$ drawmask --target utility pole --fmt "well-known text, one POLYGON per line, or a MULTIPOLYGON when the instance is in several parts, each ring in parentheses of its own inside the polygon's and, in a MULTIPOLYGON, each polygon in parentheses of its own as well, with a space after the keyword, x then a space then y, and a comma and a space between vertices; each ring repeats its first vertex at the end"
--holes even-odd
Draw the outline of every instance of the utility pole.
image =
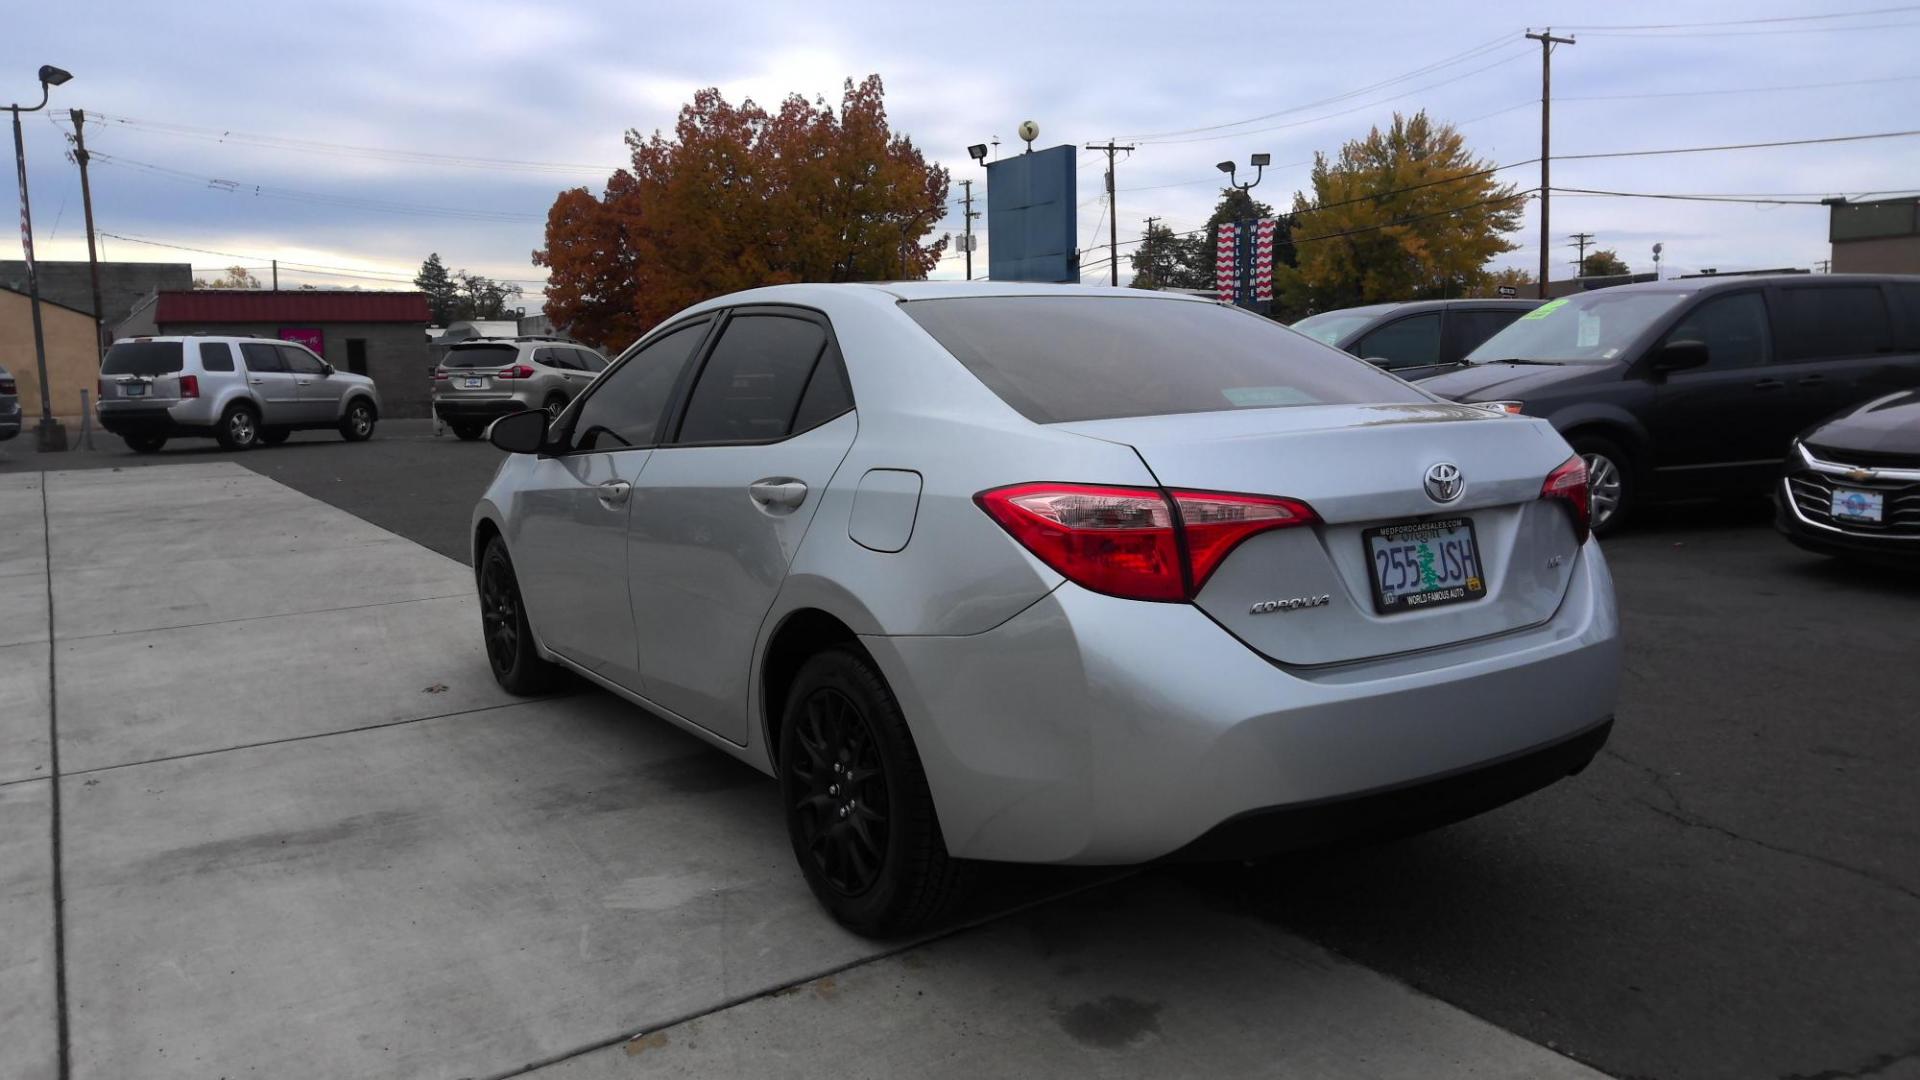
POLYGON ((1104 151, 1108 158, 1108 168, 1105 175, 1105 185, 1109 200, 1108 213, 1110 237, 1110 284, 1118 287, 1117 238, 1117 202, 1115 176, 1115 154, 1120 151, 1132 152, 1136 146, 1117 144, 1110 140, 1107 144, 1088 144, 1087 149, 1104 151))
POLYGON ((279 291, 277 263, 277 258, 271 261, 271 269, 272 291, 275 292, 279 291))
POLYGON ((1550 150, 1551 52, 1555 44, 1575 44, 1573 37, 1553 37, 1549 26, 1540 33, 1526 33, 1526 38, 1541 41, 1542 52, 1541 177, 1539 194, 1540 206, 1540 247, 1538 298, 1545 299, 1548 295, 1550 228, 1550 150))
POLYGON ((1816 263, 1819 268, 1818 272, 1824 274, 1830 273, 1831 260, 1820 260, 1816 263))
POLYGON ((971 229, 972 221, 981 215, 972 209, 971 179, 963 179, 961 183, 963 187, 963 197, 964 209, 963 213, 965 262, 966 266, 966 280, 971 281, 973 277, 973 235, 971 229))
POLYGON ((91 203, 88 168, 89 156, 84 144, 84 110, 70 109, 70 116, 74 129, 74 157, 79 169, 83 200, 84 219, 87 232, 88 257, 93 311, 96 323, 96 344, 101 357, 108 343, 101 294, 94 221, 91 203))
POLYGON ((1586 233, 1571 234, 1570 239, 1574 242, 1569 246, 1576 246, 1579 254, 1574 262, 1576 269, 1576 277, 1585 276, 1585 265, 1586 250, 1593 240, 1595 235, 1586 233))

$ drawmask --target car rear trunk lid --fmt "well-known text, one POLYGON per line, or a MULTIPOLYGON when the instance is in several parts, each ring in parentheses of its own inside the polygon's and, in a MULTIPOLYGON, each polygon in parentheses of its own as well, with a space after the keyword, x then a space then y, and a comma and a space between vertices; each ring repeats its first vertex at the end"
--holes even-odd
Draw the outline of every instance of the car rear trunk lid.
POLYGON ((1565 442, 1543 421, 1499 415, 1481 408, 1443 404, 1313 406, 1072 422, 1055 427, 1131 446, 1166 488, 1274 495, 1305 501, 1319 515, 1318 524, 1257 534, 1230 553, 1196 596, 1194 603, 1251 648, 1278 662, 1299 665, 1338 664, 1432 648, 1538 625, 1556 611, 1571 580, 1578 544, 1572 519, 1561 505, 1539 499, 1545 476, 1571 456, 1565 442), (1373 555, 1365 534, 1377 527, 1456 520, 1471 522, 1484 596, 1386 613, 1377 610, 1373 555), (1441 503, 1427 493, 1427 470, 1444 463, 1457 467, 1465 487, 1454 501, 1441 503))

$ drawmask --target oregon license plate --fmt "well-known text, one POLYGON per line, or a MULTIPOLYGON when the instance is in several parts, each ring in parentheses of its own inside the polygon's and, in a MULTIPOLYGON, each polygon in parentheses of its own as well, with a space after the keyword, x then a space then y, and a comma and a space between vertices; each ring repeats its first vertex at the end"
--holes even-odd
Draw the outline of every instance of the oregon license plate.
POLYGON ((1834 520, 1877 524, 1883 522, 1884 508, 1884 493, 1842 488, 1837 488, 1832 491, 1831 514, 1834 520))
POLYGON ((465 378, 465 388, 480 388, 482 385, 482 378, 470 376, 465 378))
POLYGON ((1366 529, 1362 535, 1369 561, 1376 613, 1391 614, 1480 599, 1486 595, 1486 583, 1471 519, 1463 517, 1403 523, 1366 529))

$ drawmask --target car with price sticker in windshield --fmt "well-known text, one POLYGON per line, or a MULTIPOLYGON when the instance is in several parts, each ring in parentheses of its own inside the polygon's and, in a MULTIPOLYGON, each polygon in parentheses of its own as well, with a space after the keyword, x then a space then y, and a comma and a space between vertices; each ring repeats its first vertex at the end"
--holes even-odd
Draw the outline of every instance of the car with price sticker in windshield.
POLYGON ((1434 826, 1494 807, 1581 770, 1609 736, 1621 655, 1611 576, 1590 531, 1585 465, 1547 421, 1448 401, 1276 322, 1209 301, 1164 293, 1009 283, 782 285, 713 299, 671 318, 624 353, 556 419, 532 410, 496 420, 488 437, 509 455, 474 513, 472 538, 483 633, 495 676, 510 691, 535 694, 566 669, 777 777, 799 872, 835 918, 863 934, 899 934, 943 917, 980 861, 1114 866, 1168 858, 1240 858, 1434 826))

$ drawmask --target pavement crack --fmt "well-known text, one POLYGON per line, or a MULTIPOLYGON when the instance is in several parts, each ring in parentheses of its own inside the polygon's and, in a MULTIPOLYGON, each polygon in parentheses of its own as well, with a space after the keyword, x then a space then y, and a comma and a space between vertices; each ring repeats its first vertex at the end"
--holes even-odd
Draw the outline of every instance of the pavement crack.
POLYGON ((1821 1071, 1813 1073, 1798 1073, 1784 1074, 1779 1080, 1851 1080, 1882 1075, 1900 1063, 1920 1058, 1920 1042, 1897 1051, 1880 1054, 1853 1068, 1821 1071))
MULTIPOLYGON (((1708 820, 1688 810, 1667 776, 1653 767, 1628 757, 1607 746, 1601 753, 1643 773, 1666 800, 1666 807, 1645 799, 1638 800, 1646 809, 1685 827, 1711 832, 1734 841, 1751 845, 1780 854, 1813 862, 1865 880, 1919 901, 1920 891, 1880 873, 1819 854, 1790 847, 1746 835, 1708 820)), ((1830 1074, 1836 1077, 1849 1074, 1830 1074)))

